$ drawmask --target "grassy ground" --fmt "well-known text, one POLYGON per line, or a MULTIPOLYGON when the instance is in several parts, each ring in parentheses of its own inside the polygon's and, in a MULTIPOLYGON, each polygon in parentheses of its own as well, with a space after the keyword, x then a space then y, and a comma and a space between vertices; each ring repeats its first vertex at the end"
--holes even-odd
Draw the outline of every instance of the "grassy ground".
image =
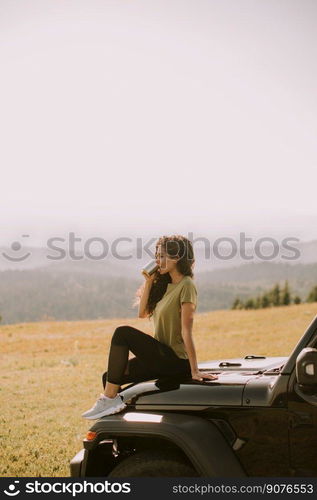
MULTIPOLYGON (((117 320, 43 322, 0 326, 1 365, 0 374, 1 383, 0 388, 1 407, 0 420, 0 476, 41 477, 69 476, 69 461, 82 447, 82 440, 92 423, 82 418, 80 414, 90 408, 102 390, 101 375, 106 369, 109 346, 114 329, 121 324, 129 324, 151 334, 152 324, 147 319, 121 318, 117 320)), ((194 326, 194 338, 199 361, 229 357, 239 357, 249 353, 268 355, 288 355, 309 324, 317 313, 317 303, 249 311, 216 311, 196 315, 194 326)))

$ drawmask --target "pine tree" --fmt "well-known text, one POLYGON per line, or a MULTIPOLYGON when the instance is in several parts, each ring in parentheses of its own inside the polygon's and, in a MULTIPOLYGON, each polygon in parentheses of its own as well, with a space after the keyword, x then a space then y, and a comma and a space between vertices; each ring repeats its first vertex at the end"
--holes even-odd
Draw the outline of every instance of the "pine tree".
POLYGON ((280 288, 278 282, 273 288, 271 294, 272 298, 272 302, 273 306, 279 306, 281 301, 280 294, 280 288))
POLYGON ((251 298, 247 300, 245 304, 245 309, 252 309, 256 308, 254 306, 254 300, 255 299, 251 298))
POLYGON ((307 302, 317 302, 317 286, 313 287, 309 293, 308 297, 307 298, 307 302))
POLYGON ((232 305, 231 309, 240 309, 244 306, 243 305, 239 298, 237 297, 234 301, 232 305))
POLYGON ((291 301, 290 292, 288 282, 286 279, 284 289, 282 290, 282 294, 281 303, 284 305, 289 305, 291 301))
POLYGON ((301 299, 297 294, 294 298, 294 304, 300 304, 301 303, 301 299))
POLYGON ((267 294, 264 294, 261 298, 261 306, 262 308, 266 308, 270 306, 270 302, 269 298, 267 294))
POLYGON ((254 308, 257 309, 261 308, 262 307, 262 303, 261 296, 257 296, 254 303, 254 308))

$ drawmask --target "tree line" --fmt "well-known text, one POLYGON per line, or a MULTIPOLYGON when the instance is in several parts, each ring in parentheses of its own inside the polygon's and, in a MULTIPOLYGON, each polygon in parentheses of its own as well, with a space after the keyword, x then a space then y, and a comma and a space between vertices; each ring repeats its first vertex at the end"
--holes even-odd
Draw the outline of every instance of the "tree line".
MULTIPOLYGON (((144 279, 138 274, 133 278, 123 273, 121 277, 109 274, 111 269, 96 268, 85 265, 72 271, 67 267, 51 266, 35 269, 0 271, 0 305, 1 325, 32 321, 101 319, 134 317, 138 309, 132 307, 136 290, 144 279)), ((244 307, 244 302, 248 302, 249 298, 265 291, 275 283, 283 283, 288 280, 294 296, 289 300, 301 303, 300 297, 306 297, 317 282, 317 264, 292 264, 262 262, 242 265, 238 268, 220 269, 208 272, 197 272, 194 276, 198 290, 198 305, 197 312, 201 313, 216 310, 230 309, 236 297, 239 297, 238 307, 244 307)), ((267 307, 271 304, 265 296, 261 301, 254 299, 247 306, 267 307)), ((274 294, 280 298, 272 301, 286 303, 288 299, 281 291, 274 294)))
POLYGON ((286 306, 292 304, 299 304, 303 302, 309 303, 313 302, 317 302, 317 286, 314 286, 310 291, 305 301, 303 301, 299 295, 293 295, 290 290, 288 280, 286 280, 283 288, 277 283, 265 293, 247 299, 243 302, 238 296, 233 303, 231 309, 255 309, 271 307, 282 306, 282 305, 286 306))

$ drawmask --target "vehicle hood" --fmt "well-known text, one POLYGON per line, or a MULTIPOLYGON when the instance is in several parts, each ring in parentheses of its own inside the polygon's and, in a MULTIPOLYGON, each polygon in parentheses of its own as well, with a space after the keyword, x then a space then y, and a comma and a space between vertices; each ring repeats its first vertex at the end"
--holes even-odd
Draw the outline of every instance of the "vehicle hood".
POLYGON ((252 358, 236 358, 206 361, 198 364, 200 371, 209 371, 218 375, 218 379, 214 381, 206 379, 202 382, 194 380, 190 377, 181 376, 163 377, 130 385, 121 391, 121 395, 126 403, 131 405, 136 409, 175 409, 180 408, 190 410, 217 405, 226 406, 241 406, 243 402, 243 391, 249 380, 260 378, 263 372, 268 372, 276 376, 280 367, 289 359, 285 357, 254 357, 252 358))
POLYGON ((288 358, 289 357, 268 357, 256 355, 248 355, 243 358, 225 358, 221 360, 213 360, 202 362, 198 364, 200 369, 209 369, 213 371, 243 371, 247 370, 256 371, 261 371, 272 370, 276 368, 279 368, 285 364, 288 358))

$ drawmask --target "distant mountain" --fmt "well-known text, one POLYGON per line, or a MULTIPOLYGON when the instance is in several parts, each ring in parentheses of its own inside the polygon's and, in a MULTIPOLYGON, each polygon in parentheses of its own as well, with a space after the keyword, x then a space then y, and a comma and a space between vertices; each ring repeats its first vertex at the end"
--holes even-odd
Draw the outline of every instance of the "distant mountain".
MULTIPOLYGON (((143 251, 142 258, 136 256, 141 251, 135 247, 130 250, 118 250, 118 258, 109 251, 105 257, 98 255, 87 256, 87 252, 76 248, 73 258, 69 254, 61 256, 61 252, 46 248, 28 247, 19 248, 14 246, 12 247, 0 247, 0 271, 10 269, 15 270, 45 268, 49 266, 60 272, 70 271, 115 276, 128 276, 132 278, 138 278, 142 266, 150 260, 152 256, 143 251)), ((242 249, 234 248, 230 243, 218 245, 211 241, 203 244, 194 243, 195 253, 195 272, 211 271, 218 269, 230 268, 250 263, 268 262, 273 263, 305 264, 317 262, 317 240, 306 242, 289 242, 289 246, 297 251, 288 249, 282 243, 274 250, 271 244, 262 243, 256 251, 250 244, 245 250, 245 258, 242 249), (259 250, 264 257, 274 256, 268 259, 260 259, 259 250)))
POLYGON ((10 270, 0 272, 0 314, 3 318, 1 323, 10 323, 36 321, 50 318, 55 319, 73 320, 106 318, 127 316, 137 314, 132 307, 135 292, 140 284, 129 278, 121 278, 90 274, 83 272, 62 272, 47 268, 42 269, 14 271, 10 270))
POLYGON ((57 272, 81 272, 93 274, 101 274, 111 276, 122 276, 125 272, 131 276, 132 270, 135 272, 135 264, 131 265, 131 260, 120 260, 108 255, 104 259, 90 258, 86 257, 82 252, 75 252, 75 259, 69 255, 63 256, 46 248, 26 247, 17 251, 7 247, 0 247, 0 271, 7 270, 14 270, 37 269, 42 268, 46 269, 50 268, 57 272))
MULTIPOLYGON (((56 262, 48 266, 34 269, 7 270, 0 272, 0 312, 3 324, 44 320, 49 318, 59 320, 76 320, 135 316, 138 309, 132 307, 136 290, 144 282, 140 272, 140 265, 132 270, 119 266, 110 268, 102 262, 78 261, 66 261, 56 262)), ((256 263, 252 262, 244 265, 194 273, 199 295, 198 312, 204 312, 230 308, 237 295, 242 299, 261 293, 278 281, 282 284, 288 278, 291 291, 305 299, 310 289, 317 284, 317 264, 293 264, 264 262, 256 263)))
POLYGON ((238 297, 244 300, 264 292, 269 289, 277 282, 283 287, 285 280, 288 280, 292 295, 298 295, 305 301, 311 288, 317 285, 317 264, 294 264, 261 262, 259 263, 251 263, 231 268, 215 270, 196 274, 195 276, 200 293, 200 306, 202 311, 218 309, 225 309, 231 306, 235 298, 238 297))

